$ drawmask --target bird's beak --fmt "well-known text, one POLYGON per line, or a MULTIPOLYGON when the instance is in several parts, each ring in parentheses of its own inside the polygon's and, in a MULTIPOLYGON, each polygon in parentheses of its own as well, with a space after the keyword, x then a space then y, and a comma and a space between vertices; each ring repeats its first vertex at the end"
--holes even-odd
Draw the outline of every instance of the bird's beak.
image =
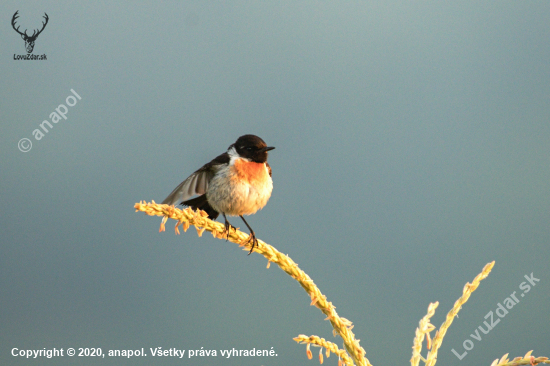
POLYGON ((262 149, 262 150, 267 152, 268 151, 275 149, 275 147, 266 147, 262 149))

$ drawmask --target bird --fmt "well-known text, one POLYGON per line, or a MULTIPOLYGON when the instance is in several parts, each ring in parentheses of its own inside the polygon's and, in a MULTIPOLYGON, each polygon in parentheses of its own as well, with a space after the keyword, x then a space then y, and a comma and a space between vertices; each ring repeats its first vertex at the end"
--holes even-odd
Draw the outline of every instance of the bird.
POLYGON ((255 233, 242 215, 253 215, 265 206, 270 198, 273 189, 272 170, 267 162, 268 152, 276 148, 267 146, 263 139, 255 135, 248 134, 239 137, 226 151, 198 169, 175 188, 162 203, 170 205, 178 204, 205 211, 210 219, 215 220, 221 212, 225 221, 225 232, 229 238, 229 232, 232 226, 227 219, 227 216, 239 216, 247 226, 250 232, 248 242, 252 242, 252 246, 248 255, 259 245, 255 233))

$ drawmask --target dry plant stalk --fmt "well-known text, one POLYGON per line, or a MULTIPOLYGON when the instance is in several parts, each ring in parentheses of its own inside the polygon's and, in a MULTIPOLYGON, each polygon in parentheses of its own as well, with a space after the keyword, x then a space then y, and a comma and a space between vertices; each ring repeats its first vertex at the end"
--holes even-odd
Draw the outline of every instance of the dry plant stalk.
POLYGON ((495 359, 491 365, 492 366, 510 366, 525 365, 529 365, 534 366, 540 363, 550 364, 550 360, 546 357, 535 357, 530 354, 534 351, 530 350, 532 351, 527 352, 524 357, 516 357, 510 362, 508 358, 508 354, 506 354, 500 359, 495 359))
MULTIPOLYGON (((297 343, 307 344, 308 356, 311 360, 312 357, 311 352, 309 349, 310 345, 321 347, 322 352, 322 348, 326 349, 326 357, 328 358, 331 352, 337 355, 345 364, 349 366, 353 365, 353 362, 345 350, 340 350, 336 344, 314 335, 310 336, 300 335, 294 339, 297 343)), ((323 363, 322 353, 320 351, 320 363, 323 363)))
POLYGON ((453 307, 447 315, 446 319, 437 332, 432 344, 432 348, 426 359, 426 366, 433 366, 436 362, 438 350, 442 343, 443 338, 445 335, 447 330, 452 323, 462 306, 469 298, 472 292, 476 290, 482 280, 488 276, 495 263, 494 261, 489 263, 483 268, 482 272, 475 277, 472 284, 468 283, 463 287, 463 294, 455 303, 453 307))
MULTIPOLYGON (((311 304, 320 309, 327 317, 334 329, 333 334, 343 337, 345 350, 339 349, 337 345, 322 338, 315 336, 300 335, 293 339, 299 343, 307 344, 307 352, 308 358, 312 358, 310 345, 320 347, 319 360, 323 363, 322 348, 326 349, 327 359, 331 352, 339 356, 339 366, 343 363, 349 365, 372 366, 365 356, 365 351, 361 346, 351 330, 353 326, 351 321, 341 317, 336 313, 335 308, 320 291, 309 276, 294 263, 290 257, 281 253, 258 238, 258 244, 253 251, 263 255, 268 261, 267 269, 271 262, 276 263, 285 272, 298 281, 311 298, 311 304)), ((421 359, 428 366, 434 366, 437 360, 437 354, 447 330, 450 326, 464 303, 468 300, 472 292, 476 290, 482 280, 488 276, 495 263, 494 261, 485 266, 482 272, 475 277, 472 283, 468 283, 464 286, 463 294, 455 303, 432 341, 429 333, 436 328, 429 322, 439 304, 437 301, 429 305, 427 314, 420 320, 413 343, 413 352, 411 360, 411 366, 418 366, 421 359), (426 358, 421 357, 422 343, 427 338, 427 346, 430 350, 426 358)), ((168 205, 142 202, 134 204, 136 211, 142 211, 151 216, 159 216, 163 217, 159 231, 165 231, 165 224, 168 218, 176 219, 175 233, 180 234, 178 227, 181 225, 186 232, 190 225, 195 225, 199 238, 205 230, 211 232, 214 238, 226 239, 239 245, 248 251, 251 245, 248 241, 250 236, 236 229, 227 234, 223 224, 209 219, 204 211, 194 211, 190 208, 180 209, 168 205)), ((490 366, 510 366, 529 365, 534 366, 541 363, 550 364, 548 357, 533 357, 530 350, 524 357, 517 357, 510 361, 507 354, 493 362, 490 366)))
MULTIPOLYGON (((362 366, 372 366, 365 356, 365 351, 361 346, 351 330, 353 324, 348 320, 339 316, 335 310, 335 306, 326 299, 310 277, 293 262, 291 258, 280 252, 270 245, 258 239, 258 246, 254 248, 254 252, 262 255, 270 262, 276 263, 280 268, 296 280, 304 289, 312 300, 311 304, 317 307, 326 315, 336 333, 342 337, 346 351, 356 364, 362 366)), ((208 219, 206 212, 194 211, 190 208, 180 209, 168 205, 152 203, 139 202, 134 205, 135 211, 142 211, 151 216, 159 216, 164 217, 159 231, 164 231, 164 224, 169 217, 177 221, 175 228, 176 234, 179 234, 178 226, 182 225, 185 232, 190 224, 195 226, 200 237, 205 230, 211 232, 215 238, 226 239, 244 247, 244 250, 250 250, 249 235, 237 230, 231 230, 228 236, 224 232, 224 224, 208 219)), ((302 342, 310 343, 306 339, 302 342)))
POLYGON ((449 313, 448 313, 445 321, 437 332, 433 342, 430 337, 430 332, 436 328, 429 321, 434 314, 439 302, 431 303, 428 308, 428 312, 426 316, 422 318, 416 331, 416 335, 413 342, 413 354, 411 360, 411 366, 418 366, 420 359, 424 361, 427 366, 432 366, 436 364, 438 350, 441 345, 447 330, 463 305, 469 298, 472 292, 476 290, 482 280, 488 276, 495 263, 494 261, 485 266, 481 273, 475 277, 472 284, 468 283, 463 287, 463 295, 457 300, 449 313), (422 342, 425 336, 428 338, 427 347, 430 351, 425 360, 421 355, 422 342))
MULTIPOLYGON (((424 361, 426 366, 434 366, 437 360, 437 353, 442 343, 443 338, 462 306, 469 298, 472 292, 476 290, 482 280, 488 276, 496 262, 493 261, 485 266, 480 274, 476 276, 471 284, 467 283, 463 289, 463 294, 455 303, 453 307, 448 313, 444 322, 436 333, 433 342, 430 337, 430 332, 436 329, 430 322, 430 318, 435 314, 435 310, 440 303, 437 302, 429 304, 427 315, 423 317, 419 323, 413 343, 413 354, 411 360, 411 366, 418 366, 420 360, 424 361), (425 359, 421 356, 422 344, 425 336, 427 339, 427 349, 431 349, 425 359)), ((537 365, 539 363, 550 363, 547 357, 534 358, 529 351, 524 357, 517 357, 509 363, 508 354, 504 355, 500 360, 496 359, 491 366, 537 365)))
POLYGON ((436 328, 430 322, 430 318, 435 314, 435 310, 440 303, 436 302, 434 303, 430 303, 427 315, 422 318, 419 323, 419 326, 416 330, 415 338, 413 342, 413 354, 411 360, 411 366, 418 366, 420 359, 421 359, 425 362, 427 361, 421 356, 422 344, 425 337, 427 338, 427 348, 430 349, 431 347, 431 343, 430 332, 436 328))

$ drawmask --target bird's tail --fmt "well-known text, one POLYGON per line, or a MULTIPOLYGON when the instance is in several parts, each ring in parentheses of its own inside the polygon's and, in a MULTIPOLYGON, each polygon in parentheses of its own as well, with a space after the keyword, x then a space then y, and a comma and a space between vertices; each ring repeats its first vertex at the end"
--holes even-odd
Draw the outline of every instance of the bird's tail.
POLYGON ((206 195, 207 194, 202 195, 192 199, 181 202, 181 206, 182 205, 188 206, 196 210, 197 208, 206 212, 208 215, 210 219, 214 220, 219 216, 219 212, 218 212, 211 207, 207 200, 206 195))

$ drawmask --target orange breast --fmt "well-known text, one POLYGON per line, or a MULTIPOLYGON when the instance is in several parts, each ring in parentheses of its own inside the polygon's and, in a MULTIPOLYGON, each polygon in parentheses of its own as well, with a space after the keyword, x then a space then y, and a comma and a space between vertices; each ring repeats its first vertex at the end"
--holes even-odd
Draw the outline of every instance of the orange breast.
POLYGON ((237 174, 238 178, 252 184, 262 182, 268 178, 267 170, 264 163, 248 162, 242 159, 237 159, 234 164, 233 169, 237 174))

